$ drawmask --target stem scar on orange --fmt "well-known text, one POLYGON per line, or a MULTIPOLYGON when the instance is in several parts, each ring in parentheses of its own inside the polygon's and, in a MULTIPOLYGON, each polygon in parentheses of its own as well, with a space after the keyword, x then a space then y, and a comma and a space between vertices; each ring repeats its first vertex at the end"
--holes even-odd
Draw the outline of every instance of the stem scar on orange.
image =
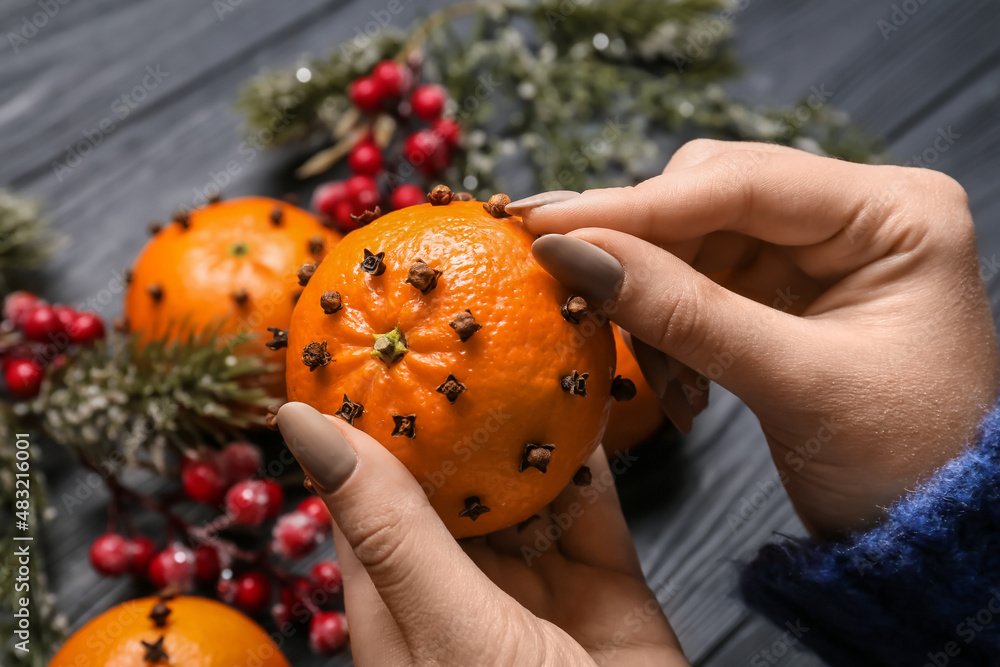
POLYGON ((289 397, 346 420, 375 438, 401 460, 421 484, 437 512, 456 538, 484 534, 524 521, 554 499, 573 478, 598 443, 607 423, 615 374, 615 349, 612 331, 604 314, 588 311, 586 301, 571 294, 535 262, 530 250, 534 237, 504 212, 502 202, 461 201, 438 185, 428 203, 397 210, 346 236, 316 269, 295 308, 288 337, 287 384, 289 397), (322 302, 335 291, 339 308, 332 311, 322 302))
MULTIPOLYGON (((253 333, 258 337, 244 348, 259 353, 264 342, 273 336, 267 329, 286 330, 301 288, 294 272, 302 263, 319 261, 340 240, 340 234, 326 228, 314 215, 286 202, 260 197, 251 197, 213 203, 193 211, 176 213, 171 223, 152 227, 153 235, 133 266, 125 301, 125 317, 128 328, 137 333, 143 343, 161 339, 174 340, 185 334, 222 324, 221 334, 253 333)), ((269 393, 278 398, 284 397, 283 368, 263 381, 269 393)), ((264 358, 283 366, 284 354, 264 358)))
POLYGON ((149 667, 153 665, 197 665, 201 667, 288 667, 289 663, 264 629, 242 613, 217 601, 199 597, 182 596, 168 599, 152 597, 131 600, 114 607, 87 623, 67 640, 51 661, 50 667, 77 667, 84 665, 111 667, 149 667))

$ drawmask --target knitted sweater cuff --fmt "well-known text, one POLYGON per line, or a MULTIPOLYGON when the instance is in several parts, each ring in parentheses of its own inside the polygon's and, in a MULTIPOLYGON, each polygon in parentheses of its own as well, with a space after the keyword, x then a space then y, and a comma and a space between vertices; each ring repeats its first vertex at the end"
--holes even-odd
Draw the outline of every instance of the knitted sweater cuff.
POLYGON ((765 546, 742 574, 741 588, 748 603, 780 626, 790 623, 801 629, 801 641, 832 665, 987 665, 1000 665, 1000 406, 983 421, 978 443, 939 469, 932 478, 894 504, 879 527, 835 543, 790 538, 765 546))

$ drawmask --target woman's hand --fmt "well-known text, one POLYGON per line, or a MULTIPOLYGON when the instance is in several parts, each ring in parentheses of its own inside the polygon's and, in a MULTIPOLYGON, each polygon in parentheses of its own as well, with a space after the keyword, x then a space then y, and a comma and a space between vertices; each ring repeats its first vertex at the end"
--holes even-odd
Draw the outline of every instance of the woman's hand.
POLYGON ((758 417, 787 490, 803 522, 815 535, 837 534, 876 522, 885 507, 957 453, 974 437, 978 421, 996 400, 999 375, 996 334, 978 265, 973 224, 964 190, 949 177, 930 170, 852 164, 778 146, 698 140, 679 149, 662 175, 632 188, 545 194, 509 205, 532 233, 545 234, 532 248, 539 263, 573 290, 604 307, 610 318, 632 334, 636 356, 668 415, 684 429, 707 402, 708 379, 738 395, 758 417))
POLYGON ((276 415, 287 445, 306 471, 333 515, 336 550, 344 576, 346 606, 354 657, 357 665, 508 665, 512 667, 587 665, 671 666, 688 665, 653 593, 647 587, 620 508, 608 464, 600 448, 588 462, 594 479, 589 487, 568 487, 542 515, 519 531, 515 527, 483 538, 456 542, 432 509, 422 488, 401 463, 372 438, 339 420, 326 417, 303 403, 288 403, 276 415))

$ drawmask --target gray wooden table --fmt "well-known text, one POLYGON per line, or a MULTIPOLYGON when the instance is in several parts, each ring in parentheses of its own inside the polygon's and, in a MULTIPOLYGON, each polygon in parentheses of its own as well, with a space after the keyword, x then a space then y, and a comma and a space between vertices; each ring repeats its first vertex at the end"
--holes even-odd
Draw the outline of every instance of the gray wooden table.
MULTIPOLYGON (((240 83, 264 67, 293 65, 302 54, 321 52, 349 37, 374 5, 356 0, 234 1, 222 21, 207 0, 60 0, 58 13, 15 51, 7 37, 0 41, 0 184, 44 199, 58 229, 73 240, 37 288, 52 300, 84 304, 110 318, 119 312, 115 277, 145 242, 145 223, 192 199, 229 160, 239 159, 242 169, 226 194, 282 194, 288 186, 276 179, 302 156, 289 149, 246 158, 236 152, 242 139, 232 104, 240 83), (53 170, 53 162, 67 162, 67 147, 100 130, 103 119, 116 119, 113 131, 101 133, 100 145, 64 170, 53 170), (120 122, 112 105, 147 78, 147 92, 120 122)), ((832 93, 829 103, 850 113, 866 130, 886 137, 893 155, 902 163, 915 157, 957 178, 968 190, 979 230, 982 265, 994 307, 1000 298, 1000 184, 1000 39, 1000 4, 993 2, 934 3, 921 0, 832 0, 804 4, 787 0, 742 0, 737 14, 738 48, 749 72, 729 87, 738 95, 757 102, 791 103, 819 85, 832 93), (933 143, 941 131, 954 137, 943 149, 933 143)), ((630 480, 630 521, 646 572, 691 659, 698 665, 748 665, 783 634, 744 607, 734 590, 738 565, 777 532, 802 532, 783 491, 752 497, 775 473, 753 416, 736 399, 715 387, 711 406, 675 452, 643 452, 656 476, 630 480), (751 500, 757 507, 736 527, 730 518, 751 500)), ((51 580, 74 627, 134 592, 130 583, 97 577, 86 562, 86 548, 104 526, 103 494, 95 492, 71 515, 65 511, 49 528, 51 580)), ((55 449, 47 458, 56 503, 87 478, 55 449)), ((0 36, 20 30, 22 19, 40 10, 30 0, 0 0, 0 36)), ((396 19, 400 28, 442 1, 413 0, 396 19)), ((791 646, 780 665, 819 664, 815 658, 791 646)), ((298 649, 292 655, 295 664, 321 664, 298 649)))

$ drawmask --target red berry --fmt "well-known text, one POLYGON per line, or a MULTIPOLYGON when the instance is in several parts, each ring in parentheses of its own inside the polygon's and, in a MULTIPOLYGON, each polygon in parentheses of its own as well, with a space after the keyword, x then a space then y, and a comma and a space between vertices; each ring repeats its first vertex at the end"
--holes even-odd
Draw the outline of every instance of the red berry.
POLYGON ((221 572, 221 562, 218 552, 215 547, 207 544, 202 544, 195 548, 194 553, 194 575, 197 580, 202 583, 212 583, 217 580, 221 572))
POLYGON ((362 140, 355 145, 350 152, 348 158, 348 165, 355 173, 374 176, 381 170, 383 165, 382 152, 374 142, 366 140, 362 140))
POLYGON ((41 305, 32 310, 24 319, 23 328, 25 338, 32 341, 44 343, 57 343, 60 334, 65 335, 65 327, 59 317, 58 313, 53 306, 41 305))
POLYGON ((262 479, 266 501, 267 512, 266 517, 271 518, 277 517, 281 513, 284 502, 284 494, 282 488, 278 483, 271 479, 262 479))
POLYGON ((313 583, 317 590, 321 590, 330 595, 337 595, 342 591, 343 579, 341 570, 336 562, 332 561, 322 561, 317 563, 312 567, 310 575, 313 583))
POLYGON ((322 528, 327 529, 331 528, 332 517, 326 505, 322 499, 317 496, 309 496, 299 503, 296 510, 310 517, 319 524, 322 528))
POLYGON ((266 486, 262 480, 247 480, 235 483, 227 492, 225 498, 227 512, 236 522, 249 525, 259 525, 268 517, 269 509, 269 503, 266 486))
POLYGON ((4 375, 7 388, 10 394, 17 400, 26 400, 36 397, 39 391, 45 372, 41 365, 32 360, 14 358, 7 363, 4 375))
POLYGON ((4 300, 2 312, 3 318, 13 323, 16 327, 20 328, 28 314, 40 305, 44 303, 35 295, 25 291, 15 291, 8 295, 4 300))
POLYGON ((394 210, 396 210, 423 203, 427 201, 425 192, 418 186, 411 184, 403 184, 394 189, 391 195, 391 204, 394 210))
POLYGON ((458 145, 461 135, 461 129, 457 122, 451 119, 442 118, 437 120, 432 124, 431 128, 434 133, 443 140, 446 145, 450 148, 454 148, 458 145))
POLYGON ((223 498, 228 486, 226 477, 220 468, 213 462, 205 460, 195 460, 184 466, 181 476, 182 486, 187 496, 196 502, 211 505, 218 504, 223 498))
POLYGON ((220 459, 223 470, 230 481, 237 481, 244 480, 256 475, 263 465, 263 456, 260 448, 250 442, 231 442, 222 450, 220 459))
POLYGON ((69 326, 73 323, 78 315, 77 311, 73 307, 62 305, 55 305, 51 307, 62 324, 64 330, 68 330, 69 326))
POLYGON ((130 572, 136 576, 143 576, 147 573, 150 562, 155 552, 156 548, 154 542, 148 538, 141 535, 130 540, 128 544, 128 551, 130 563, 130 572))
POLYGON ((443 111, 447 95, 446 91, 440 85, 428 84, 420 86, 416 89, 410 99, 410 104, 415 114, 422 119, 428 121, 432 121, 440 117, 443 111))
POLYGON ((370 77, 363 77, 356 80, 351 84, 349 93, 351 100, 357 107, 363 111, 372 112, 378 110, 381 104, 383 97, 383 91, 377 81, 370 77))
POLYGON ((186 591, 191 588, 195 571, 194 555, 192 551, 183 545, 175 543, 154 555, 149 564, 148 576, 153 585, 160 589, 168 587, 175 587, 180 591, 186 591))
POLYGON ((309 631, 309 638, 311 650, 315 653, 326 654, 334 654, 344 649, 348 639, 348 629, 346 616, 342 612, 321 611, 314 615, 311 621, 309 631))
POLYGON ((106 533, 93 542, 89 551, 90 562, 96 571, 105 576, 116 577, 126 573, 129 569, 130 564, 128 540, 119 534, 113 533, 106 533))
POLYGON ((312 207, 316 212, 334 219, 336 219, 336 209, 339 204, 348 200, 348 192, 344 181, 332 181, 319 186, 314 193, 312 203, 312 207))
POLYGON ((233 597, 235 604, 248 613, 255 613, 264 609, 270 601, 272 592, 271 582, 262 572, 252 571, 240 575, 235 581, 235 589, 233 597))
POLYGON ((377 185, 374 179, 369 175, 357 174, 347 179, 346 184, 349 200, 351 200, 353 212, 358 215, 367 209, 373 209, 379 202, 379 195, 377 185))
POLYGON ((284 602, 275 603, 271 608, 270 613, 276 625, 281 629, 291 623, 291 608, 284 602))
POLYGON ((303 513, 295 511, 281 516, 276 523, 272 532, 272 550, 279 555, 287 559, 296 560, 308 554, 317 546, 321 539, 321 527, 315 520, 303 513))
POLYGON ((404 143, 403 152, 407 160, 428 176, 432 176, 446 168, 449 163, 449 157, 444 141, 431 130, 424 129, 411 134, 404 143))
POLYGON ((103 322, 96 314, 89 312, 80 312, 66 327, 71 343, 75 345, 88 345, 105 337, 105 327, 103 322))
POLYGON ((412 81, 411 73, 404 65, 392 60, 380 61, 374 68, 371 77, 378 85, 386 97, 391 98, 399 97, 405 89, 409 87, 412 81))

